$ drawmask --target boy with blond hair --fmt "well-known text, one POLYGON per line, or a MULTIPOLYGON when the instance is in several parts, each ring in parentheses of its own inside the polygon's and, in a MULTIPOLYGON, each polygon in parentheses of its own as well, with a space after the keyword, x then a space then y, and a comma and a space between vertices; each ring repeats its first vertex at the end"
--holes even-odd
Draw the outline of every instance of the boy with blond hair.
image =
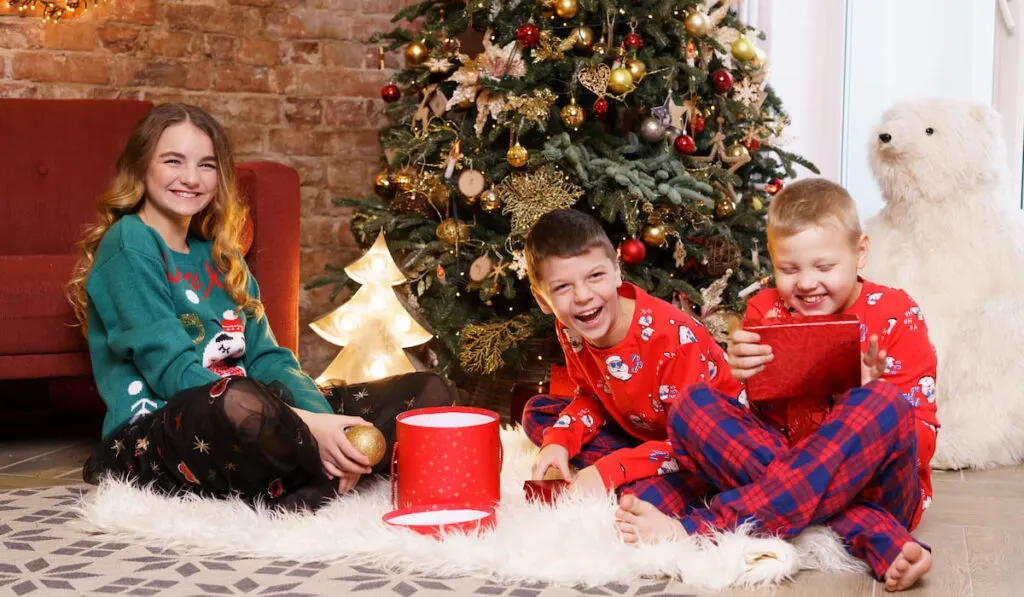
POLYGON ((666 436, 666 415, 676 397, 690 385, 701 381, 732 395, 740 390, 739 383, 729 375, 724 351, 696 319, 622 279, 616 253, 598 220, 578 210, 564 209, 550 212, 539 219, 526 238, 527 263, 532 292, 543 312, 555 314, 557 335, 564 352, 568 374, 576 386, 573 397, 537 396, 526 405, 523 418, 525 432, 541 448, 532 471, 533 479, 541 479, 550 468, 557 469, 576 491, 618 491, 619 495, 633 494, 672 516, 684 514, 712 490, 705 480, 690 474, 680 474, 666 436), (581 471, 573 476, 570 463, 581 471))
MULTIPOLYGON (((754 403, 747 404, 744 390, 735 399, 705 385, 696 385, 678 399, 669 415, 669 435, 679 467, 708 480, 719 491, 707 506, 674 520, 631 496, 621 498, 616 524, 628 542, 725 530, 750 521, 761 531, 784 537, 796 536, 809 525, 826 524, 842 537, 849 552, 867 563, 889 591, 908 589, 931 568, 931 552, 909 534, 931 502, 930 460, 934 452, 938 426, 935 403, 936 357, 919 307, 904 291, 874 284, 857 275, 866 262, 870 242, 861 229, 853 200, 843 187, 823 179, 795 182, 777 195, 768 209, 768 244, 774 269, 775 287, 762 290, 748 302, 745 319, 853 313, 860 321, 862 352, 862 385, 837 398, 821 428, 791 446, 781 422, 754 403)), ((760 372, 773 357, 770 346, 760 344, 758 334, 738 328, 730 336, 728 355, 731 372, 741 383, 760 372)))

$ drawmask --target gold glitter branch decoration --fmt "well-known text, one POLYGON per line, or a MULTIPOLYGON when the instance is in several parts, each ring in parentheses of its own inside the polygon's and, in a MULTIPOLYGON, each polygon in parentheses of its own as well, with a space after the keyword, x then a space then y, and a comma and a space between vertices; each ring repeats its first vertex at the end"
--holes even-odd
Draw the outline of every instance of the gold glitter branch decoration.
POLYGON ((515 112, 523 118, 535 122, 538 126, 548 122, 551 107, 556 99, 556 95, 550 89, 544 88, 533 91, 532 95, 511 96, 507 100, 505 111, 515 112))
POLYGON ((501 353, 532 336, 535 322, 531 316, 523 314, 504 322, 489 324, 469 325, 463 331, 459 358, 461 367, 469 372, 481 374, 493 374, 506 364, 501 353))
POLYGON ((494 188, 504 206, 503 213, 511 214, 513 233, 525 234, 541 216, 556 209, 572 207, 584 191, 567 180, 565 175, 548 166, 544 166, 533 172, 508 176, 494 188))

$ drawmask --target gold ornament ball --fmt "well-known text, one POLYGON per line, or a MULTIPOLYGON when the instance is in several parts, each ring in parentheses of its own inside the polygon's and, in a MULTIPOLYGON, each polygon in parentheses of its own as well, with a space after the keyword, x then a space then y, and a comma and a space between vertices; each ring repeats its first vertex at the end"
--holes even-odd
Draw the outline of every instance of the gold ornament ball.
POLYGON ((345 430, 345 435, 354 448, 369 459, 371 467, 379 463, 383 458, 387 448, 387 444, 384 435, 375 427, 368 425, 356 425, 345 430))
POLYGON ((374 188, 377 195, 386 198, 391 198, 395 195, 396 187, 392 181, 390 172, 382 171, 375 176, 374 183, 374 188))
POLYGON ((684 23, 686 29, 691 35, 700 37, 708 33, 710 26, 710 21, 707 15, 699 11, 695 11, 686 16, 684 23))
POLYGON ((562 19, 570 19, 576 16, 578 9, 578 4, 577 0, 556 0, 554 4, 554 11, 557 16, 562 19))
POLYGON ((407 66, 413 66, 421 64, 427 59, 429 51, 424 44, 420 42, 412 42, 407 45, 404 51, 407 66))
POLYGON ((479 197, 479 203, 482 210, 489 213, 497 211, 501 208, 501 201, 497 194, 491 189, 486 190, 479 197))
POLYGON ((574 40, 576 50, 588 50, 592 48, 595 40, 593 30, 586 26, 582 26, 573 29, 570 33, 570 39, 574 40))
POLYGON ((404 169, 394 173, 391 177, 391 182, 396 191, 407 191, 412 188, 414 180, 412 173, 404 169))
POLYGON ((736 143, 726 148, 726 158, 734 160, 749 158, 749 150, 743 145, 739 143, 736 143))
POLYGON ((608 88, 614 93, 619 94, 623 94, 629 91, 633 88, 633 79, 632 75, 628 69, 620 67, 612 70, 609 77, 608 88))
POLYGON ((756 57, 756 49, 754 45, 749 39, 744 36, 740 36, 731 46, 731 54, 737 59, 744 62, 748 61, 756 57))
POLYGON ((427 194, 428 201, 435 209, 441 212, 445 212, 449 203, 449 187, 439 178, 435 177, 429 184, 427 194))
POLYGON ((662 224, 653 224, 645 227, 642 232, 642 235, 644 242, 651 246, 657 247, 665 244, 667 233, 665 226, 662 224))
POLYGON ((759 47, 755 47, 755 54, 754 58, 750 61, 751 65, 757 68, 762 68, 767 65, 768 58, 767 54, 764 50, 759 47))
POLYGON ((529 153, 527 149, 522 146, 517 142, 514 146, 509 149, 506 155, 506 158, 509 164, 517 168, 526 165, 529 159, 529 153))
POLYGON ((733 214, 736 209, 735 203, 730 199, 726 197, 720 197, 715 204, 715 216, 719 218, 725 218, 733 214))
POLYGON ((461 221, 456 220, 453 218, 447 218, 438 225, 435 232, 439 240, 449 245, 453 245, 466 242, 469 238, 469 228, 467 224, 461 221))
POLYGON ((583 109, 574 101, 562 108, 560 114, 562 122, 567 126, 574 128, 577 128, 582 125, 585 119, 585 114, 583 109))
POLYGON ((604 55, 607 50, 607 45, 601 42, 599 42, 594 44, 592 48, 592 52, 597 55, 604 55))
POLYGON ((638 83, 643 79, 647 72, 646 65, 641 60, 633 58, 625 61, 624 65, 631 75, 634 83, 638 83))

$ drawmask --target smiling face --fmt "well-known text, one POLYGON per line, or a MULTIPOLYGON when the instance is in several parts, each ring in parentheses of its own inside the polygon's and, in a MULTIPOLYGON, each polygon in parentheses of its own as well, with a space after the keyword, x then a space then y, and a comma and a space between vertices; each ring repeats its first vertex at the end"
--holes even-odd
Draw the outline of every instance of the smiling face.
POLYGON ((533 294, 544 313, 553 313, 563 323, 597 347, 607 347, 616 344, 624 338, 629 329, 629 319, 623 312, 623 305, 617 291, 622 282, 620 269, 601 247, 593 247, 573 257, 548 257, 538 264, 538 284, 531 287, 533 294))
POLYGON ((213 200, 218 188, 218 169, 212 139, 189 121, 170 126, 163 131, 150 159, 144 180, 145 198, 139 214, 142 219, 168 240, 168 236, 174 237, 174 231, 185 232, 192 217, 200 212, 213 200))
POLYGON ((784 301, 802 315, 822 315, 839 313, 853 305, 859 294, 861 286, 856 274, 866 263, 869 243, 867 237, 862 235, 856 243, 851 244, 848 234, 836 222, 823 225, 812 225, 792 235, 773 238, 771 244, 771 254, 774 270, 776 287, 784 301))

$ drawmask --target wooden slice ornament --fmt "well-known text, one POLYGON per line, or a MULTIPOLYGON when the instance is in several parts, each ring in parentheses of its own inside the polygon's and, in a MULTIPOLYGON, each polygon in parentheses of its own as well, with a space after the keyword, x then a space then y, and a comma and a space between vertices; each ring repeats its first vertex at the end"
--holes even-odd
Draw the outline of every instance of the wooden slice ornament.
POLYGON ((487 255, 483 255, 474 260, 471 265, 469 271, 469 276, 472 281, 479 283, 486 279, 490 274, 494 267, 494 261, 487 255))
POLYGON ((482 172, 472 169, 468 169, 461 172, 458 178, 457 185, 460 193, 468 199, 477 196, 484 191, 486 184, 485 176, 482 172))

